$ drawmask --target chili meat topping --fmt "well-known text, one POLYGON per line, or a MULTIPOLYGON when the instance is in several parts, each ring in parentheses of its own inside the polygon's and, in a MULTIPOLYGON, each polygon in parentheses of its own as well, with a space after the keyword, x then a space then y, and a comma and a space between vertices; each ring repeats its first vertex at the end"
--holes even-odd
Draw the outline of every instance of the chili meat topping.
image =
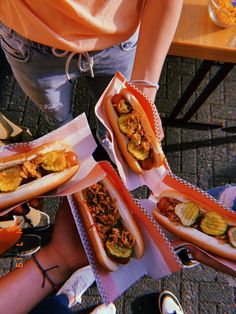
POLYGON ((133 247, 135 243, 135 239, 127 229, 123 226, 121 221, 121 217, 118 210, 117 203, 110 195, 108 190, 101 182, 97 182, 99 183, 94 184, 83 190, 83 196, 95 223, 96 228, 103 242, 105 248, 111 250, 111 246, 113 251, 114 247, 120 252, 124 249, 129 251, 129 255, 131 255, 133 247))

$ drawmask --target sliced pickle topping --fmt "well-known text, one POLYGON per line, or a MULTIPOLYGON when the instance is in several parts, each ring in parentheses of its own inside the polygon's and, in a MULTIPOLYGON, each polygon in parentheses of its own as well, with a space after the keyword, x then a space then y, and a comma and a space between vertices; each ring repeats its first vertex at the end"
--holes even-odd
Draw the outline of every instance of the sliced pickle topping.
POLYGON ((45 170, 55 172, 59 172, 65 170, 67 166, 67 162, 64 153, 64 151, 51 151, 36 157, 39 160, 35 161, 42 166, 45 170))
POLYGON ((131 233, 127 230, 125 229, 121 229, 117 227, 113 227, 111 231, 108 236, 108 238, 105 242, 105 249, 108 255, 118 262, 118 263, 125 264, 128 262, 132 254, 134 245, 135 244, 135 240, 131 233))
POLYGON ((122 264, 122 259, 123 261, 123 263, 127 263, 131 256, 133 250, 131 249, 133 248, 122 247, 116 244, 115 246, 111 241, 107 240, 105 245, 106 247, 106 251, 109 256, 116 260, 120 263, 122 264))
POLYGON ((183 225, 185 226, 189 226, 193 225, 196 221, 200 213, 200 209, 199 206, 192 202, 189 202, 185 203, 180 203, 175 206, 175 213, 178 217, 183 225))
POLYGON ((201 219, 200 227, 203 232, 209 235, 216 236, 220 236, 224 234, 226 232, 227 228, 227 224, 223 217, 220 215, 214 212, 208 212, 208 214, 207 212, 202 220, 201 219))
POLYGON ((120 114, 124 114, 129 113, 132 111, 132 108, 130 104, 128 103, 123 99, 121 99, 117 105, 117 110, 120 114))
POLYGON ((139 122, 134 119, 132 114, 122 114, 118 119, 118 125, 122 133, 126 134, 126 135, 130 136, 135 132, 139 125, 139 122))
POLYGON ((23 178, 22 179, 21 172, 21 167, 17 166, 13 166, 15 167, 11 167, 0 172, 0 192, 10 192, 16 190, 20 185, 23 178))
POLYGON ((129 142, 127 146, 128 151, 138 160, 144 160, 148 158, 149 154, 149 150, 142 150, 141 146, 137 146, 132 143, 134 142, 129 142))
POLYGON ((231 227, 231 229, 230 227, 228 231, 227 235, 228 233, 228 238, 231 245, 236 248, 236 227, 231 227))

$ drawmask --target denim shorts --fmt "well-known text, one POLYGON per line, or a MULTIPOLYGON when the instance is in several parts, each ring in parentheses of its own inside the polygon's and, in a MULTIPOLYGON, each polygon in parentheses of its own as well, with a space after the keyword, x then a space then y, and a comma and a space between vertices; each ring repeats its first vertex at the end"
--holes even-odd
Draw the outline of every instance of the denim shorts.
MULTIPOLYGON (((53 121, 56 127, 64 124, 72 119, 71 104, 73 84, 68 80, 65 74, 65 67, 68 56, 62 57, 55 56, 52 52, 52 48, 26 39, 4 25, 0 23, 0 34, 1 46, 11 67, 15 77, 21 87, 27 96, 44 112, 51 122, 53 121)), ((93 89, 98 97, 106 87, 106 86, 117 71, 120 71, 128 80, 130 77, 134 59, 138 34, 138 30, 129 40, 100 51, 89 52, 89 56, 93 58, 93 64, 94 79, 89 80, 93 89)), ((78 59, 76 54, 70 63, 69 72, 71 80, 73 82, 82 75, 78 67, 78 59)), ((81 63, 83 69, 88 68, 88 61, 83 55, 81 63)), ((86 77, 90 77, 89 69, 82 73, 86 77)))

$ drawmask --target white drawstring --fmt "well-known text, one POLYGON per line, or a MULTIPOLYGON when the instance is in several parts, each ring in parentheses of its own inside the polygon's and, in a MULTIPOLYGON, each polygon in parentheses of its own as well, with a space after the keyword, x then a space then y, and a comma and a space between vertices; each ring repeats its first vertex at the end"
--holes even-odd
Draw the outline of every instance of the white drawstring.
POLYGON ((70 53, 66 61, 65 68, 65 72, 67 79, 71 82, 72 82, 69 74, 69 69, 70 63, 72 59, 75 55, 77 53, 70 53))
POLYGON ((90 57, 88 52, 83 52, 85 53, 79 53, 78 60, 78 66, 81 72, 85 72, 88 70, 83 68, 82 67, 82 56, 83 56, 87 59, 90 71, 91 77, 95 77, 94 76, 93 68, 94 62, 93 58, 90 57))
POLYGON ((52 48, 52 52, 55 56, 60 57, 64 57, 70 52, 67 51, 57 52, 57 48, 52 48))
POLYGON ((88 66, 90 71, 91 77, 94 77, 93 67, 94 63, 94 61, 92 57, 90 57, 88 52, 79 53, 66 51, 58 52, 56 48, 52 48, 52 53, 57 57, 64 57, 67 55, 68 55, 65 66, 65 73, 67 78, 71 83, 72 81, 69 74, 69 69, 70 63, 73 57, 77 54, 78 54, 78 67, 81 72, 86 72, 87 70, 87 68, 83 68, 82 65, 82 56, 83 56, 87 59, 88 63, 88 66))

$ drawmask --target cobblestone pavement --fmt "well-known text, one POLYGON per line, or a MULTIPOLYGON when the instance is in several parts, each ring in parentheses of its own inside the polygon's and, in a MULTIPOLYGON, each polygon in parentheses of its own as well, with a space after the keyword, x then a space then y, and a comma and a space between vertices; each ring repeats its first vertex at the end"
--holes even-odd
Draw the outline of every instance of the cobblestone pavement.
MULTIPOLYGON (((161 280, 155 281, 148 276, 143 277, 115 301, 118 313, 157 313, 157 294, 164 289, 168 289, 175 293, 180 300, 187 314, 200 313, 220 314, 235 313, 235 293, 236 279, 223 274, 203 265, 190 269, 185 269, 161 280)), ((199 131, 188 129, 169 127, 165 129, 165 138, 163 142, 163 147, 171 168, 175 174, 205 190, 223 184, 236 182, 236 135, 232 133, 225 133, 220 130, 199 131)), ((0 96, 0 110, 14 122, 29 128, 36 139, 48 132, 48 126, 44 116, 24 94, 11 73, 1 65, 0 96)), ((163 68, 158 95, 156 101, 157 108, 164 118, 171 110, 198 67, 200 61, 194 59, 184 58, 168 57, 163 68)), ((236 77, 236 69, 234 69, 218 87, 195 116, 194 119, 212 122, 223 122, 227 126, 236 125, 235 95, 236 77)), ((73 103, 77 113, 87 112, 92 129, 94 126, 94 117, 91 111, 96 101, 82 80, 75 88, 73 103)), ((75 313, 89 313, 85 309, 101 302, 95 283, 85 294, 83 298, 83 304, 74 308, 75 313)), ((3 275, 14 268, 15 259, 0 259, 0 275, 3 275)), ((53 199, 46 205, 45 210, 52 216, 58 201, 53 199)), ((195 99, 197 93, 190 99, 189 104, 195 99)), ((201 86, 200 90, 209 78, 208 76, 201 86)), ((214 74, 214 67, 209 75, 214 74)))

